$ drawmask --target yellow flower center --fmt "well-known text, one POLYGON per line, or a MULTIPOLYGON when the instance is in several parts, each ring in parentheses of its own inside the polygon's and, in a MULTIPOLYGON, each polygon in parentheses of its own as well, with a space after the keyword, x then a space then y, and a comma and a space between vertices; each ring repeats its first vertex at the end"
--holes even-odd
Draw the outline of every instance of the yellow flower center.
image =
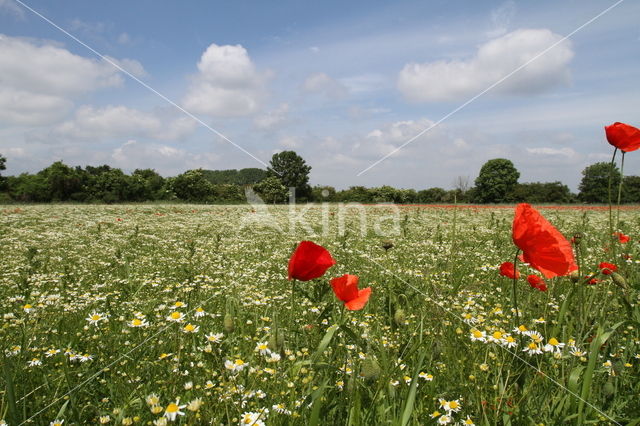
POLYGON ((522 332, 526 332, 527 330, 527 329, 524 325, 520 325, 518 328, 519 331, 522 332))
POLYGON ((101 316, 96 314, 95 314, 91 316, 91 318, 93 321, 97 321, 101 319, 101 316))
POLYGON ((132 321, 132 325, 137 326, 141 325, 142 323, 143 322, 139 319, 133 319, 132 321))
POLYGON ((548 343, 553 346, 557 346, 559 343, 557 339, 553 337, 551 338, 550 338, 548 343))
POLYGON ((180 307, 184 306, 184 303, 179 301, 175 302, 174 306, 176 307, 180 307))
POLYGON ((187 324, 184 329, 189 332, 193 332, 195 329, 195 327, 191 324, 187 324))
POLYGON ((454 409, 458 408, 459 404, 455 401, 451 401, 450 403, 449 401, 449 406, 452 410, 456 410, 454 409))
POLYGON ((168 413, 176 413, 180 410, 179 409, 178 405, 174 403, 171 403, 167 406, 166 411, 168 413))
POLYGON ((32 307, 33 306, 29 304, 27 304, 22 308, 27 309, 31 309, 32 307))
POLYGON ((528 346, 529 348, 529 349, 533 350, 537 349, 537 344, 533 342, 531 342, 531 344, 530 342, 528 346))
POLYGON ((497 331, 493 333, 493 338, 497 340, 501 339, 502 337, 502 333, 499 331, 497 331))
POLYGON ((182 315, 180 314, 182 313, 176 312, 172 312, 170 316, 171 318, 175 320, 176 319, 180 319, 182 315))
POLYGON ((472 332, 474 333, 473 334, 475 338, 480 338, 482 337, 482 333, 480 331, 476 330, 472 332))

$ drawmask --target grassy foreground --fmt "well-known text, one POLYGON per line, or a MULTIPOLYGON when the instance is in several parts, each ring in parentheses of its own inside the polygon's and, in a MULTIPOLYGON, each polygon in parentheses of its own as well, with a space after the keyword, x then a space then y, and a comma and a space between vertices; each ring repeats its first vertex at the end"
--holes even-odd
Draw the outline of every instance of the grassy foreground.
MULTIPOLYGON (((512 281, 498 274, 500 263, 513 260, 516 250, 511 240, 512 208, 376 207, 344 210, 337 206, 298 207, 293 220, 287 205, 254 210, 249 206, 64 206, 6 206, 0 210, 0 311, 3 317, 0 332, 0 424, 166 424, 396 424, 637 424, 640 420, 639 245, 640 211, 621 210, 619 230, 632 238, 629 242, 610 244, 607 210, 549 209, 540 210, 567 238, 580 233, 575 247, 581 270, 577 281, 562 277, 547 281, 548 292, 537 291, 521 278, 517 284, 518 319, 513 309, 512 281), (288 259, 297 242, 307 238, 327 248, 338 262, 324 277, 310 282, 291 283, 286 279, 288 259), (345 273, 359 275, 361 287, 372 286, 371 300, 361 312, 346 311, 332 293, 327 280, 345 273), (622 283, 600 273, 599 262, 616 263, 622 283)), ((520 265, 523 276, 533 272, 520 265)))

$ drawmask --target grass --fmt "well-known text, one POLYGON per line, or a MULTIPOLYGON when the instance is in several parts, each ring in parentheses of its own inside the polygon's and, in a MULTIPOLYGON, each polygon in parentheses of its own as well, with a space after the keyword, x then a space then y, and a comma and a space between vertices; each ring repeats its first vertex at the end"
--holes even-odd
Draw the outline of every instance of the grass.
POLYGON ((403 207, 394 223, 391 206, 366 206, 364 227, 359 209, 340 212, 337 205, 298 207, 299 223, 291 222, 288 206, 269 207, 266 222, 248 206, 156 205, 61 205, 53 206, 6 206, 0 210, 0 293, 2 369, 0 380, 0 418, 10 425, 63 423, 163 424, 177 407, 176 424, 287 424, 413 425, 470 422, 477 424, 634 424, 639 422, 640 310, 638 306, 640 216, 634 208, 620 212, 620 230, 633 239, 612 249, 609 245, 607 210, 546 208, 541 212, 568 237, 582 233, 576 252, 582 277, 590 275, 602 281, 593 286, 564 277, 547 281, 548 292, 536 291, 522 279, 517 284, 519 321, 512 310, 511 280, 498 275, 498 266, 515 255, 510 229, 513 210, 505 207, 456 209, 422 206, 403 207), (298 241, 308 238, 327 248, 338 262, 322 279, 296 283, 294 297, 286 277, 287 260, 298 241), (374 291, 364 311, 345 311, 330 290, 328 279, 347 273, 359 275, 361 287, 371 286, 374 291), (554 337, 559 347, 537 355, 524 352, 532 338, 513 331, 518 325, 539 332, 545 345, 554 337), (599 273, 598 264, 603 261, 616 263, 626 287, 599 273), (512 336, 514 347, 507 347, 505 337, 512 336), (394 246, 387 250, 381 246, 390 239, 394 246), (474 331, 485 337, 474 342, 474 331))

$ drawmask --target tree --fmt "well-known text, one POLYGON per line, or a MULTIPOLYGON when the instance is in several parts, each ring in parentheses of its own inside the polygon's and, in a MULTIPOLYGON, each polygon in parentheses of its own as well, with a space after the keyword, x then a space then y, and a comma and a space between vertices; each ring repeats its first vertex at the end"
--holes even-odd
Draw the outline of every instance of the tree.
POLYGON ((531 183, 520 183, 516 185, 508 196, 509 201, 514 202, 543 203, 571 203, 574 199, 574 195, 570 193, 569 187, 557 181, 544 183, 539 182, 531 183))
POLYGON ((82 179, 77 170, 66 165, 60 161, 57 161, 52 164, 38 173, 44 177, 48 185, 51 199, 54 201, 67 201, 72 199, 72 195, 82 191, 82 179))
POLYGON ((205 177, 202 169, 196 169, 194 170, 189 170, 184 173, 173 178, 171 182, 171 188, 177 197, 183 200, 204 202, 214 195, 214 187, 205 177))
POLYGON ((622 198, 623 202, 628 203, 640 203, 640 176, 625 176, 623 179, 623 194, 622 198))
POLYGON ((296 198, 306 200, 311 194, 311 189, 308 184, 311 167, 306 164, 305 160, 293 151, 285 151, 274 154, 271 160, 268 170, 268 176, 273 177, 277 177, 286 188, 294 187, 296 198))
POLYGON ((599 162, 585 168, 582 173, 583 177, 579 187, 579 199, 584 202, 591 203, 608 203, 609 199, 609 181, 611 175, 611 200, 615 202, 617 195, 617 190, 621 177, 619 169, 614 165, 612 169, 610 162, 599 162))
MULTIPOLYGON (((0 155, 0 171, 5 170, 6 170, 6 159, 1 153, 0 155)), ((5 179, 0 173, 0 190, 4 190, 5 186, 5 179)))
POLYGON ((254 189, 262 198, 266 203, 273 203, 273 204, 285 201, 288 193, 287 189, 277 177, 273 176, 269 176, 261 182, 255 185, 254 189))
POLYGON ((417 196, 417 202, 422 203, 435 203, 442 202, 447 193, 444 189, 437 187, 433 187, 435 188, 431 188, 424 190, 418 191, 417 196))
POLYGON ((508 195, 517 183, 520 174, 511 161, 506 159, 493 159, 486 162, 482 167, 478 176, 475 181, 475 201, 482 203, 499 203, 508 201, 508 195))

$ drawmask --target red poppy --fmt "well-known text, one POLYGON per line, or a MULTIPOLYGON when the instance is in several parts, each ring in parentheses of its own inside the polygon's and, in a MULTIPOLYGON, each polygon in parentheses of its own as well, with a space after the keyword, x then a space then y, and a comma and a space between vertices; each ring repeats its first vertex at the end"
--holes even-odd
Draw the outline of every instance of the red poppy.
POLYGON ((337 298, 345 303, 345 307, 350 310, 361 310, 367 303, 371 293, 371 289, 370 287, 360 290, 358 288, 359 277, 355 275, 346 274, 342 276, 331 280, 331 284, 334 292, 337 298))
POLYGON ((609 263, 605 262, 601 262, 599 265, 599 269, 601 269, 602 274, 606 275, 610 275, 618 269, 616 265, 614 264, 609 263))
POLYGON ((630 237, 620 232, 615 232, 614 235, 618 237, 620 243, 626 243, 630 241, 630 237))
POLYGON ((640 129, 634 127, 620 122, 615 122, 614 124, 605 127, 606 136, 609 143, 624 152, 634 151, 640 148, 640 129))
MULTIPOLYGON (((601 280, 594 278, 592 278, 588 280, 587 284, 590 285, 595 285, 602 281, 601 280)), ((589 278, 589 276, 584 277, 587 278, 589 278)))
POLYGON ((336 264, 336 262, 325 248, 310 241, 302 241, 298 246, 290 258, 288 266, 288 280, 295 279, 303 281, 308 281, 320 277, 325 273, 327 269, 336 264))
POLYGON ((519 279, 520 275, 519 271, 515 270, 515 265, 511 262, 505 262, 503 263, 502 263, 499 269, 500 273, 500 275, 507 277, 511 279, 519 279))
POLYGON ((543 279, 539 276, 535 275, 527 275, 527 280, 531 287, 539 290, 544 292, 548 289, 546 284, 543 279))
POLYGON ((569 241, 535 209, 527 203, 517 204, 513 222, 512 233, 513 243, 523 251, 523 260, 539 271, 547 278, 567 275, 571 272, 578 269, 569 241))

